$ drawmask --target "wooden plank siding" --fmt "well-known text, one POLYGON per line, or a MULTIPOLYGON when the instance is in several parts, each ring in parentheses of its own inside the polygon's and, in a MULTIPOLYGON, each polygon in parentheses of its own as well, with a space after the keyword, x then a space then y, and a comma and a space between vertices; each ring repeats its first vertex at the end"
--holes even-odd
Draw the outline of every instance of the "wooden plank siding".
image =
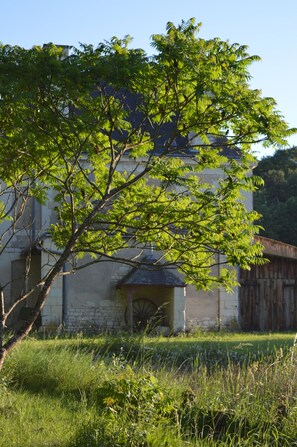
POLYGON ((264 247, 264 255, 270 262, 261 266, 252 266, 250 271, 240 270, 240 284, 239 309, 240 325, 242 330, 269 331, 297 330, 297 248, 283 243, 265 238, 258 238, 264 247))

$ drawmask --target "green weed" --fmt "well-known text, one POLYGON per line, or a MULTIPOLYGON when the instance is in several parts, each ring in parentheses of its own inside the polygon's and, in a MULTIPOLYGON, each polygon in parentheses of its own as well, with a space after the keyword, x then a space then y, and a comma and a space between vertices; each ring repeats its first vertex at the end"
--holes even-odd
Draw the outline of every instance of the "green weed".
POLYGON ((208 334, 200 333, 196 338, 183 336, 168 339, 148 337, 110 337, 48 339, 44 340, 30 339, 13 352, 1 373, 0 382, 0 447, 125 447, 244 446, 290 447, 297 446, 297 383, 296 353, 292 349, 294 334, 275 335, 275 344, 272 334, 208 334))

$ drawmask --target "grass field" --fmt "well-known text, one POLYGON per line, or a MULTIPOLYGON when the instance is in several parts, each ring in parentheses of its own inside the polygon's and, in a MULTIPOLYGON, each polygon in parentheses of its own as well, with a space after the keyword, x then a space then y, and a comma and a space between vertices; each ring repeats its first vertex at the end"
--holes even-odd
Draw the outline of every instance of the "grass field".
POLYGON ((293 349, 295 334, 270 334, 202 333, 194 335, 167 338, 112 336, 105 335, 89 338, 82 337, 42 339, 32 337, 19 346, 8 359, 0 376, 0 446, 21 447, 149 447, 218 446, 297 446, 297 346, 293 349))

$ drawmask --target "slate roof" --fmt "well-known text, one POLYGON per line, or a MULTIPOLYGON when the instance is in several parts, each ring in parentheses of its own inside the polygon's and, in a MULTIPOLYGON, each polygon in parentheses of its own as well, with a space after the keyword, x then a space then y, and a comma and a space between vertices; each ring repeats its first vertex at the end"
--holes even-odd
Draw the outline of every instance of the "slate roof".
POLYGON ((174 268, 170 268, 163 266, 158 261, 152 254, 143 258, 143 263, 152 265, 143 265, 143 268, 139 268, 135 267, 118 283, 117 287, 130 286, 134 285, 143 286, 152 286, 175 287, 185 287, 185 283, 180 277, 178 273, 174 268))
MULTIPOLYGON (((121 102, 125 104, 124 108, 128 111, 129 115, 128 119, 134 128, 140 127, 151 136, 151 138, 154 143, 153 155, 158 156, 163 154, 165 146, 172 135, 176 135, 171 145, 170 150, 167 156, 182 157, 191 157, 197 154, 197 150, 199 150, 199 145, 206 147, 203 143, 193 147, 188 137, 181 135, 176 128, 177 123, 173 116, 172 120, 154 128, 154 124, 138 110, 138 107, 141 102, 141 95, 129 92, 125 87, 115 91, 113 87, 102 82, 101 85, 107 95, 113 95, 121 102)), ((229 144, 228 137, 223 135, 215 137, 209 135, 211 141, 209 142, 208 149, 220 149, 220 154, 230 159, 241 159, 241 150, 229 144)), ((115 130, 113 132, 113 138, 119 142, 126 136, 124 131, 119 132, 115 130)), ((92 96, 96 97, 101 93, 93 92, 92 96)))

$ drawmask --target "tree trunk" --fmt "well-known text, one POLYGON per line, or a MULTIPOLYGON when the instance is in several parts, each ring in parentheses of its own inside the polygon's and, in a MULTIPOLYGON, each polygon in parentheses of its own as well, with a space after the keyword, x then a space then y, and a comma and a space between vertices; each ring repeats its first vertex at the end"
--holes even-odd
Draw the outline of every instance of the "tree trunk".
POLYGON ((3 344, 3 332, 5 319, 4 308, 4 300, 3 291, 0 287, 0 299, 2 304, 0 311, 1 315, 0 342, 0 371, 3 366, 6 357, 9 352, 29 334, 40 312, 43 307, 49 293, 52 285, 59 273, 63 265, 67 259, 70 251, 70 247, 68 246, 51 270, 48 275, 45 279, 44 283, 38 295, 37 301, 31 315, 22 329, 15 333, 3 344))
POLYGON ((1 348, 0 351, 0 372, 4 364, 5 359, 7 354, 7 351, 5 349, 1 348))
POLYGON ((2 367, 4 362, 4 360, 6 355, 3 346, 4 327, 5 323, 4 324, 5 319, 5 315, 4 298, 4 293, 3 288, 0 284, 0 371, 2 367))
POLYGON ((38 295, 36 303, 34 308, 32 314, 26 322, 25 326, 20 330, 16 332, 3 344, 3 332, 5 320, 4 303, 4 297, 3 290, 0 285, 0 299, 2 304, 0 311, 1 322, 0 335, 0 371, 4 363, 6 357, 9 352, 29 334, 39 314, 43 307, 49 293, 52 285, 71 253, 73 247, 83 232, 88 226, 96 214, 106 201, 106 196, 93 210, 81 225, 76 229, 71 238, 66 245, 64 250, 59 258, 48 274, 44 279, 43 285, 38 295))

